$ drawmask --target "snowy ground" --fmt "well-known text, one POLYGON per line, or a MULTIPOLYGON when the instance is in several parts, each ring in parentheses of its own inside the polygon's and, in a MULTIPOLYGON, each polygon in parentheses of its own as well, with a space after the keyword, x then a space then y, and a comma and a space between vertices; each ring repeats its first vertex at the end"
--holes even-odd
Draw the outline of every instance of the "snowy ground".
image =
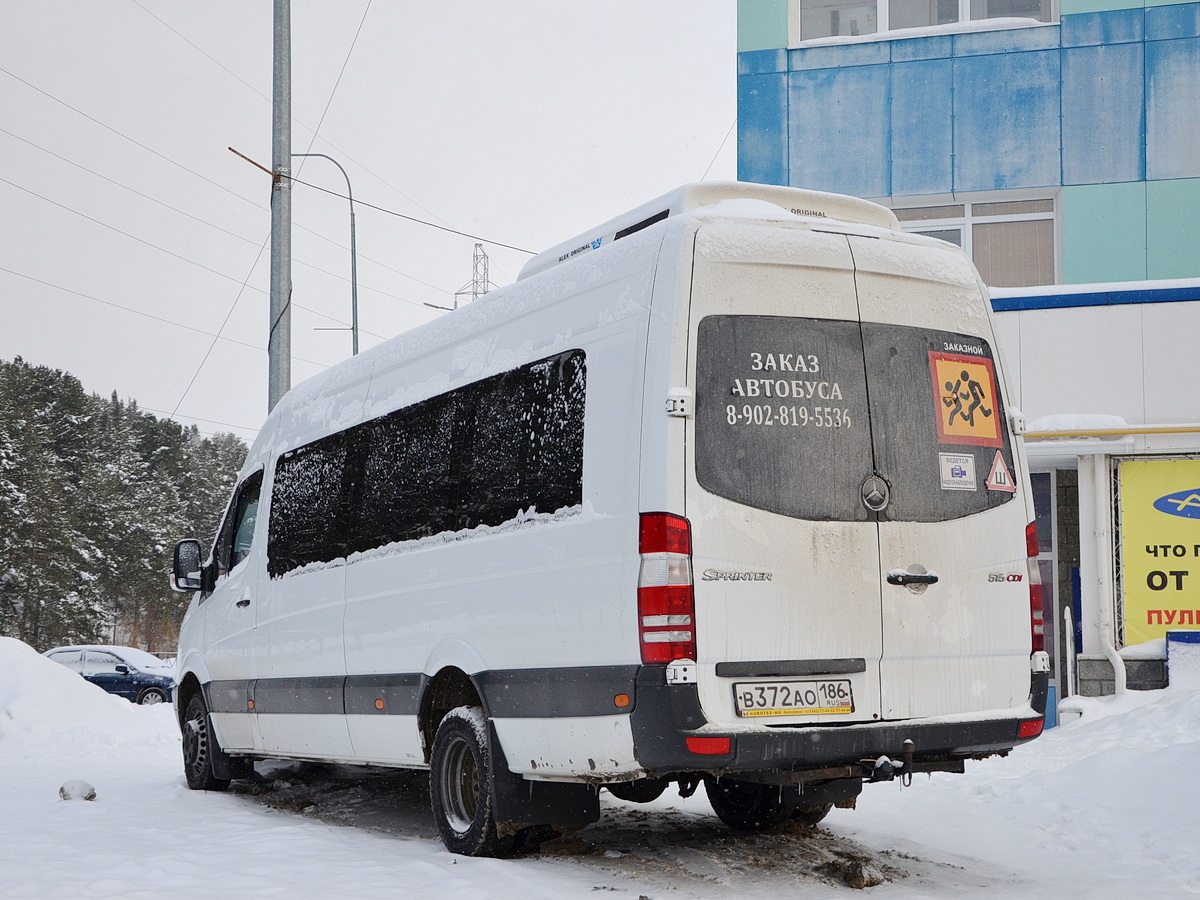
POLYGON ((465 859, 445 853, 431 823, 424 774, 259 764, 262 783, 226 794, 189 792, 182 778, 178 730, 168 707, 138 707, 100 691, 15 640, 0 638, 0 897, 86 897, 425 898, 706 898, 826 897, 852 895, 855 878, 883 881, 866 892, 884 898, 987 896, 1079 898, 1173 897, 1200 893, 1200 782, 1190 770, 1200 759, 1200 690, 1175 689, 1080 703, 1084 716, 1003 758, 969 765, 966 775, 919 776, 910 789, 894 784, 867 786, 855 810, 835 810, 816 830, 791 826, 767 835, 735 835, 716 821, 702 795, 638 806, 604 797, 604 818, 571 838, 550 843, 537 856, 507 861, 465 859), (95 785, 96 801, 63 801, 58 787, 71 778, 95 785))

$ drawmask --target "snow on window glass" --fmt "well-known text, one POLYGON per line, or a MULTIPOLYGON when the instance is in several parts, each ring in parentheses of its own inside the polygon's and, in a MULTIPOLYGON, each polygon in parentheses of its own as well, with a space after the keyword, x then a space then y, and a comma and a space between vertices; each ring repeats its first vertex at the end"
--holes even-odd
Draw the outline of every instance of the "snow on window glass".
POLYGON ((584 352, 575 350, 505 372, 377 418, 284 455, 278 463, 270 515, 269 572, 273 578, 308 564, 326 562, 388 545, 482 526, 495 526, 531 513, 549 513, 582 503, 583 420, 586 373, 584 352))
POLYGON ((345 554, 341 511, 343 478, 346 468, 347 432, 342 432, 284 454, 277 463, 270 513, 268 545, 268 572, 274 578, 293 568, 317 561, 329 561, 345 554))

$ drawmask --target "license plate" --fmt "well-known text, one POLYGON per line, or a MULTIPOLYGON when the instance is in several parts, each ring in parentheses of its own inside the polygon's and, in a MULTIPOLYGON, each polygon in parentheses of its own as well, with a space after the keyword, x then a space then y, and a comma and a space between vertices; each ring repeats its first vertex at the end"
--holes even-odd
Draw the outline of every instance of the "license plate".
POLYGON ((850 713, 854 711, 851 682, 847 680, 818 680, 816 681, 736 683, 734 687, 735 704, 739 717, 761 717, 850 713))

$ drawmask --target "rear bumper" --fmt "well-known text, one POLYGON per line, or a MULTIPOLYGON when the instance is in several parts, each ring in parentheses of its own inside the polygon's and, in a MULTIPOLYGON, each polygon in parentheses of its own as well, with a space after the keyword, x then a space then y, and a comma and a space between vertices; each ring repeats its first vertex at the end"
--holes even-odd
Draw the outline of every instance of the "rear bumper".
MULTIPOLYGON (((643 667, 638 675, 637 702, 631 718, 636 757, 640 765, 653 776, 698 770, 726 774, 772 771, 800 771, 857 765, 862 760, 886 756, 903 759, 905 740, 915 744, 914 760, 924 764, 966 759, 1006 751, 1033 738, 1017 736, 1021 723, 1037 717, 1028 715, 968 721, 917 720, 836 726, 813 726, 794 728, 767 728, 751 732, 732 731, 725 734, 706 728, 699 737, 730 737, 730 753, 723 755, 690 753, 686 739, 708 724, 701 709, 695 684, 666 686, 662 667, 643 667)), ((1047 674, 1033 674, 1030 702, 1037 714, 1045 715, 1047 674)))

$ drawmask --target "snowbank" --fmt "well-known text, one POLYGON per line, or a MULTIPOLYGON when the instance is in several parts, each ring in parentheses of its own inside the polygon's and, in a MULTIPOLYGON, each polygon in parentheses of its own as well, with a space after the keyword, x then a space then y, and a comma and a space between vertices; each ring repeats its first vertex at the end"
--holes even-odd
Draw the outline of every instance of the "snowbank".
POLYGON ((55 742, 84 740, 101 746, 118 744, 132 738, 160 742, 165 740, 159 719, 152 720, 128 700, 110 694, 86 681, 76 673, 43 657, 25 643, 11 638, 0 637, 0 748, 11 753, 24 746, 34 753, 41 753, 55 742))
POLYGON ((248 792, 189 792, 182 778, 178 730, 168 706, 139 707, 101 691, 17 641, 0 640, 0 896, 9 897, 108 897, 128 900, 213 897, 361 898, 428 897, 501 900, 583 898, 706 900, 839 896, 849 889, 827 875, 834 862, 862 861, 892 880, 869 889, 873 898, 1044 897, 1110 900, 1200 894, 1200 783, 1189 774, 1200 749, 1200 691, 1178 688, 1099 699, 1071 698, 1082 717, 1003 757, 968 764, 966 775, 918 776, 910 788, 896 783, 866 786, 855 810, 835 810, 818 829, 739 836, 717 823, 701 793, 682 801, 670 791, 652 805, 633 807, 603 796, 604 818, 555 850, 520 860, 472 860, 445 853, 428 812, 423 773, 390 777, 400 790, 332 778, 274 788, 274 804, 248 792), (63 801, 57 791, 70 778, 94 784, 98 797, 89 803, 63 801))

